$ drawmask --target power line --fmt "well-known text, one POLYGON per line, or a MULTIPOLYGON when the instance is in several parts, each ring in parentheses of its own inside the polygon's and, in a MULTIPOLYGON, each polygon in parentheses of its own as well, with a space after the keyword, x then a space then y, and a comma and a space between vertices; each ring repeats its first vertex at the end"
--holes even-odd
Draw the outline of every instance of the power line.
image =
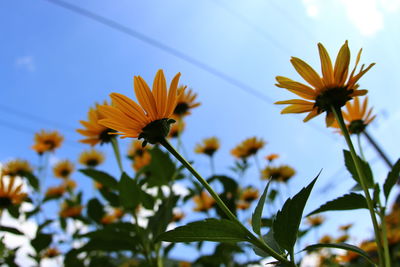
MULTIPOLYGON (((256 97, 269 104, 273 104, 275 101, 263 94, 253 87, 219 70, 176 49, 162 43, 150 37, 135 30, 103 16, 94 13, 90 11, 69 3, 59 0, 43 0, 50 3, 92 20, 137 39, 177 57, 219 78, 243 91, 256 97)), ((311 123, 307 123, 313 128, 322 133, 327 134, 323 129, 311 123)), ((275 108, 279 108, 277 106, 273 105, 275 108)))
POLYGON ((107 26, 113 29, 128 35, 160 49, 185 61, 205 71, 250 94, 270 104, 274 103, 274 101, 251 86, 241 81, 236 79, 221 71, 191 56, 158 41, 150 37, 130 28, 115 21, 94 13, 90 11, 66 2, 58 0, 43 0, 78 14, 107 26))
POLYGON ((68 125, 64 125, 57 122, 46 119, 35 115, 30 113, 25 112, 9 107, 2 105, 0 105, 0 111, 1 111, 21 117, 24 117, 36 122, 43 123, 55 126, 57 128, 58 128, 71 132, 76 133, 75 127, 70 126, 68 125))

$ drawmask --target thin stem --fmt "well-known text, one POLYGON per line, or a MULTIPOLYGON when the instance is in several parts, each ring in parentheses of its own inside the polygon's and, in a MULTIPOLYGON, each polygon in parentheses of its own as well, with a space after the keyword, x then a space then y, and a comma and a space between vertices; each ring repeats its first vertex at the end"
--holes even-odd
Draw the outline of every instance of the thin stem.
POLYGON ((356 153, 352 142, 347 128, 344 122, 342 114, 340 108, 338 109, 332 106, 331 109, 339 125, 343 135, 350 150, 351 156, 355 165, 356 169, 359 179, 360 184, 364 192, 374 229, 375 237, 378 249, 379 261, 379 266, 386 266, 386 267, 390 266, 390 263, 382 264, 384 261, 382 250, 383 246, 382 247, 381 233, 375 214, 374 209, 374 205, 371 198, 370 194, 366 185, 366 179, 360 163, 356 153))
MULTIPOLYGON (((385 217, 385 208, 380 207, 380 211, 379 213, 381 221, 382 232, 383 236, 383 242, 384 250, 385 262, 391 264, 391 260, 390 258, 388 241, 387 236, 387 227, 385 217)), ((379 202, 379 206, 381 206, 380 204, 379 202)))
POLYGON ((392 163, 388 157, 373 138, 370 136, 366 130, 365 130, 362 132, 367 139, 370 143, 373 146, 380 156, 385 162, 391 170, 393 168, 393 164, 392 163))
POLYGON ((361 156, 364 161, 365 159, 365 155, 364 157, 363 149, 361 143, 361 135, 359 134, 357 134, 357 141, 360 153, 361 156))
POLYGON ((186 161, 168 141, 167 139, 164 139, 159 142, 182 163, 181 164, 185 166, 192 174, 204 187, 210 194, 214 199, 220 208, 225 214, 228 218, 240 226, 247 234, 250 240, 249 241, 258 247, 269 253, 273 257, 279 261, 288 263, 288 260, 281 255, 276 252, 263 241, 265 240, 258 238, 245 227, 229 209, 221 199, 218 194, 214 191, 205 179, 192 167, 190 163, 186 161))
POLYGON ((211 173, 213 177, 215 174, 215 169, 214 158, 213 156, 209 156, 210 160, 210 163, 211 173))
POLYGON ((122 174, 124 172, 121 159, 117 137, 112 137, 111 140, 112 145, 114 152, 118 165, 119 168, 122 174))

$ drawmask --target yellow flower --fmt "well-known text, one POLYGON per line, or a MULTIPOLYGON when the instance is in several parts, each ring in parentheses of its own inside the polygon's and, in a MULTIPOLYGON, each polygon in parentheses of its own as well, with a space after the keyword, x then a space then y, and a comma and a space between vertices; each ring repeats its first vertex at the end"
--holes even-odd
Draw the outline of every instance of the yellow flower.
POLYGON ((245 201, 238 201, 236 205, 236 208, 240 210, 246 210, 250 207, 250 203, 245 201))
POLYGON ((3 175, 4 174, 0 174, 0 210, 6 208, 10 207, 12 205, 17 205, 21 203, 27 198, 27 194, 22 192, 21 192, 23 184, 22 183, 16 186, 15 184, 16 178, 14 177, 10 177, 6 186, 5 181, 5 179, 3 175))
POLYGON ((114 209, 113 213, 108 214, 104 215, 102 219, 101 218, 101 223, 104 224, 110 224, 115 222, 119 220, 124 214, 123 210, 117 208, 115 209, 114 209))
POLYGON ((196 206, 193 210, 196 211, 200 211, 204 212, 209 210, 210 209, 214 206, 216 202, 215 201, 207 192, 203 191, 200 195, 197 195, 193 197, 193 201, 195 202, 196 206))
POLYGON ((95 167, 103 163, 104 161, 104 154, 98 150, 92 149, 90 150, 88 150, 81 153, 79 157, 79 161, 81 164, 91 168, 95 167))
POLYGON ((249 187, 245 189, 241 192, 239 199, 244 201, 247 202, 251 202, 259 198, 259 193, 257 189, 255 188, 249 187))
MULTIPOLYGON (((372 115, 373 108, 367 109, 368 103, 368 97, 366 97, 361 105, 358 97, 355 97, 353 102, 347 102, 346 107, 347 111, 342 111, 343 117, 345 121, 350 134, 359 134, 365 130, 366 126, 372 122, 375 119, 376 115, 372 115)), ((335 119, 332 127, 340 129, 339 125, 335 119)))
POLYGON ((77 217, 82 214, 81 213, 83 208, 83 206, 75 204, 73 205, 66 202, 64 202, 61 207, 61 210, 59 214, 61 218, 72 218, 77 217))
POLYGON ((328 235, 324 235, 319 241, 319 243, 323 243, 324 244, 328 243, 332 243, 332 237, 328 235))
POLYGON ((343 235, 342 235, 335 240, 335 243, 341 243, 345 242, 349 239, 349 235, 345 234, 343 235))
POLYGON ((274 161, 274 160, 279 158, 279 155, 277 154, 270 154, 268 155, 264 158, 270 162, 274 161))
POLYGON ((15 159, 17 160, 12 160, 3 165, 3 175, 6 176, 6 175, 14 177, 17 176, 23 176, 28 173, 32 173, 32 169, 28 161, 19 159, 15 159))
POLYGON ((35 143, 32 147, 32 149, 36 151, 40 155, 48 151, 53 152, 56 148, 60 147, 64 139, 58 132, 59 131, 49 131, 41 130, 40 132, 36 133, 34 138, 35 142, 35 143))
POLYGON ((180 212, 174 211, 173 214, 171 221, 174 222, 178 222, 182 220, 185 216, 186 215, 182 212, 180 212))
MULTIPOLYGON (((111 142, 112 136, 108 134, 115 131, 101 124, 99 124, 99 120, 103 119, 104 117, 99 111, 100 104, 96 103, 94 107, 89 109, 88 116, 88 121, 81 120, 80 123, 86 128, 82 129, 77 129, 77 132, 85 136, 85 139, 80 140, 81 143, 90 144, 88 145, 94 146, 99 143, 102 144, 111 142)), ((107 101, 104 101, 103 106, 108 106, 107 101)))
POLYGON ((208 155, 208 156, 212 157, 215 152, 219 149, 220 145, 218 138, 214 137, 210 137, 212 138, 205 138, 201 144, 197 144, 195 148, 195 153, 208 155))
POLYGON ((192 266, 190 262, 184 261, 180 261, 179 263, 179 267, 191 267, 192 266))
POLYGON ((356 75, 356 69, 360 59, 362 49, 358 52, 354 69, 350 72, 349 66, 350 60, 350 52, 347 40, 340 50, 337 56, 334 67, 332 65, 331 60, 326 50, 322 44, 318 43, 319 52, 322 72, 322 77, 310 66, 305 62, 298 58, 292 57, 291 62, 295 69, 310 86, 295 81, 285 77, 279 76, 276 77, 277 82, 276 86, 286 89, 306 100, 296 99, 275 102, 278 104, 288 104, 290 105, 281 111, 282 114, 291 113, 302 113, 309 112, 304 121, 305 122, 324 112, 327 112, 326 121, 328 127, 334 122, 334 117, 331 110, 331 106, 339 110, 343 105, 353 97, 367 94, 367 90, 360 90, 357 81, 376 63, 370 64, 366 69, 363 64, 360 70, 356 75))
POLYGON ((149 151, 150 146, 145 146, 143 147, 140 141, 136 140, 132 143, 132 144, 128 152, 128 157, 133 160, 133 164, 132 165, 135 171, 137 171, 151 163, 151 155, 149 151))
POLYGON ((45 195, 45 197, 50 198, 57 198, 62 196, 66 191, 66 190, 65 186, 61 185, 62 186, 49 187, 46 192, 45 195))
POLYGON ((257 139, 257 137, 253 137, 245 140, 241 143, 231 150, 231 154, 237 158, 244 159, 256 154, 266 143, 261 139, 257 139))
POLYGON ((307 223, 312 226, 318 226, 322 224, 324 222, 325 218, 322 216, 314 216, 312 217, 307 217, 307 223))
POLYGON ((77 187, 77 185, 75 181, 71 179, 65 179, 63 185, 66 189, 66 190, 71 191, 77 187))
POLYGON ((53 172, 55 177, 66 179, 69 178, 70 174, 74 171, 74 165, 68 160, 62 160, 55 164, 55 165, 53 168, 53 172))
POLYGON ((179 86, 178 91, 179 97, 178 97, 176 106, 173 113, 175 115, 178 117, 182 117, 186 115, 191 115, 190 110, 201 105, 199 102, 195 103, 196 97, 197 99, 197 94, 195 93, 190 89, 189 89, 185 91, 186 87, 187 86, 179 86))
POLYGON ((113 93, 110 95, 115 106, 100 106, 99 109, 105 118, 100 120, 99 123, 114 130, 119 131, 111 134, 122 135, 122 138, 130 137, 134 138, 138 137, 139 139, 144 138, 143 144, 149 143, 154 144, 159 142, 165 138, 168 134, 171 123, 176 122, 170 119, 177 102, 178 95, 177 90, 177 86, 179 81, 180 73, 175 76, 172 81, 168 92, 166 82, 163 71, 159 70, 156 75, 153 84, 152 92, 141 76, 134 76, 134 88, 136 96, 140 105, 139 105, 129 98, 121 94, 113 93))
POLYGON ((348 231, 353 225, 354 224, 348 224, 344 225, 342 225, 338 228, 343 231, 348 231))
POLYGON ((283 165, 276 167, 268 166, 263 170, 262 171, 262 178, 265 179, 271 179, 280 182, 287 182, 290 178, 294 176, 296 172, 295 171, 294 169, 287 165, 283 165))

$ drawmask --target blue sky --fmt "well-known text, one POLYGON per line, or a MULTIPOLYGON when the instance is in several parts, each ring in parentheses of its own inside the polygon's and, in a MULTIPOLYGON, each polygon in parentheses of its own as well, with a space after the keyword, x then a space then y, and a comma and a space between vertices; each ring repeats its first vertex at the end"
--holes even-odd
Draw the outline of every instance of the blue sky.
MULTIPOLYGON (((185 145, 200 171, 207 175, 208 159, 195 156, 191 151, 196 143, 205 137, 216 136, 222 139, 222 149, 217 155, 217 171, 226 172, 231 162, 230 149, 247 137, 258 136, 269 142, 260 155, 281 153, 280 162, 292 165, 298 172, 291 185, 292 193, 308 183, 322 167, 323 171, 307 208, 311 210, 326 201, 347 192, 353 183, 342 165, 342 151, 345 142, 330 129, 325 128, 322 116, 306 124, 302 122, 303 115, 279 115, 280 107, 274 106, 272 102, 291 98, 292 94, 274 86, 275 76, 281 75, 301 80, 289 62, 291 56, 296 56, 308 62, 319 71, 317 43, 322 42, 333 58, 345 40, 349 41, 353 61, 358 49, 363 48, 361 63, 378 63, 360 82, 361 87, 369 90, 370 102, 378 116, 369 130, 378 140, 393 161, 399 157, 396 140, 400 130, 398 124, 400 116, 399 100, 399 48, 400 2, 393 0, 355 0, 351 1, 315 0, 292 1, 288 0, 255 1, 223 0, 185 1, 114 1, 94 0, 69 2, 118 22, 159 42, 198 60, 253 88, 268 100, 263 101, 214 75, 149 44, 59 7, 45 0, 35 1, 0 1, 0 31, 1 35, 0 66, 0 162, 19 156, 36 162, 36 155, 29 149, 33 142, 33 132, 42 129, 58 129, 65 135, 66 143, 53 158, 75 158, 86 146, 76 142, 81 138, 74 130, 80 127, 78 121, 86 118, 87 109, 96 102, 106 100, 110 92, 120 92, 133 98, 133 75, 140 75, 151 84, 157 69, 164 68, 168 82, 178 72, 182 73, 181 82, 197 91, 201 104, 187 120, 187 129, 183 137, 185 145)), ((365 148, 368 158, 373 160, 377 181, 383 181, 387 169, 367 144, 365 148)), ((337 224, 351 222, 350 213, 341 213, 340 219, 335 213, 328 214, 337 224)), ((77 173, 75 178, 81 186, 88 188, 92 184, 77 173)), ((258 174, 254 170, 242 184, 248 184, 257 181, 258 174)), ((118 171, 115 163, 111 157, 104 168, 112 172, 118 171)), ((363 233, 373 227, 360 223, 358 233, 363 233)), ((359 216, 360 220, 369 216, 363 212, 359 216)))

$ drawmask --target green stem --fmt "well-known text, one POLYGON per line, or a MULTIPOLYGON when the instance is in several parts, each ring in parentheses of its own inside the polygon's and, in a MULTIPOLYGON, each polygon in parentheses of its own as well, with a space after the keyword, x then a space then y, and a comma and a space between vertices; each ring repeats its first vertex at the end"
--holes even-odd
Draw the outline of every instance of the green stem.
POLYGON ((229 209, 221 199, 218 194, 214 191, 205 179, 192 167, 190 163, 185 160, 173 146, 169 143, 167 139, 160 140, 160 142, 170 153, 180 161, 182 165, 188 169, 192 174, 204 187, 210 194, 214 199, 220 208, 225 214, 228 218, 240 226, 247 234, 250 240, 249 241, 256 246, 270 254, 273 257, 279 261, 286 263, 289 261, 284 257, 276 252, 263 241, 265 240, 258 238, 245 227, 229 209))
POLYGON ((363 149, 361 143, 361 135, 359 134, 357 134, 357 140, 360 153, 361 156, 364 161, 365 159, 365 155, 364 157, 363 149))
POLYGON ((390 263, 385 263, 385 265, 382 264, 384 261, 382 250, 383 246, 382 247, 381 233, 375 214, 374 209, 374 205, 367 187, 366 184, 366 179, 363 171, 352 142, 347 128, 344 122, 342 114, 340 108, 337 109, 331 105, 331 109, 339 125, 350 151, 351 156, 355 165, 356 169, 359 179, 360 184, 364 192, 374 229, 375 236, 375 240, 377 244, 378 250, 379 262, 379 266, 386 266, 386 267, 390 266, 390 263))
POLYGON ((385 217, 385 208, 383 207, 381 207, 381 203, 379 203, 380 209, 379 216, 380 214, 382 232, 383 238, 383 244, 385 260, 386 263, 389 263, 389 267, 391 264, 391 260, 390 255, 388 242, 387 235, 387 227, 385 217))
POLYGON ((112 145, 116 159, 117 160, 118 166, 122 174, 124 171, 122 165, 121 157, 120 153, 119 148, 117 137, 112 137, 111 140, 112 145))
POLYGON ((215 169, 214 158, 213 156, 209 156, 210 160, 210 163, 211 173, 213 177, 215 174, 215 169))

